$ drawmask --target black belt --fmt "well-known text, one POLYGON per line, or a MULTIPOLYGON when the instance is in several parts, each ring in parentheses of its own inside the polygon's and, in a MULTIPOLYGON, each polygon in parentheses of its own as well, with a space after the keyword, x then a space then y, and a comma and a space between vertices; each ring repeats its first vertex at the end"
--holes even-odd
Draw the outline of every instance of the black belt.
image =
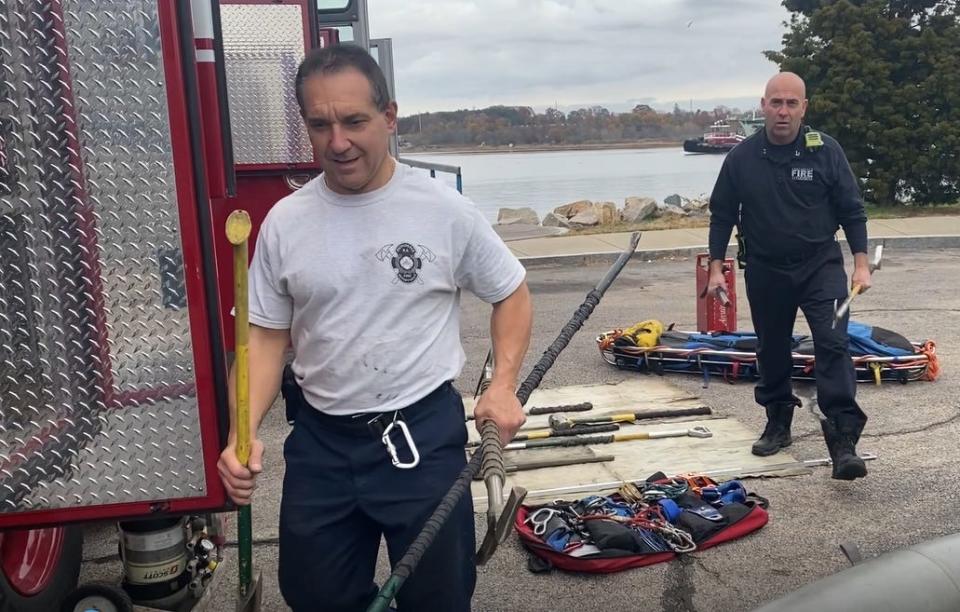
POLYGON ((364 414, 354 415, 352 418, 357 421, 365 423, 366 427, 373 436, 377 438, 381 438, 388 425, 396 420, 403 420, 403 410, 401 410, 377 413, 374 415, 364 414))
POLYGON ((446 381, 428 395, 407 407, 397 410, 382 412, 368 412, 343 415, 331 415, 311 408, 321 423, 338 429, 352 435, 368 434, 379 439, 387 427, 396 420, 404 420, 405 413, 415 410, 420 403, 428 399, 435 394, 444 390, 452 381, 446 381))
POLYGON ((783 266, 800 264, 820 254, 827 248, 834 244, 834 241, 823 244, 811 249, 791 254, 770 256, 759 256, 755 258, 751 258, 751 261, 762 264, 783 266))
POLYGON ((394 411, 361 413, 349 415, 331 415, 311 408, 311 412, 318 420, 322 426, 337 430, 352 436, 368 436, 379 439, 387 427, 395 420, 403 419, 404 409, 394 411))

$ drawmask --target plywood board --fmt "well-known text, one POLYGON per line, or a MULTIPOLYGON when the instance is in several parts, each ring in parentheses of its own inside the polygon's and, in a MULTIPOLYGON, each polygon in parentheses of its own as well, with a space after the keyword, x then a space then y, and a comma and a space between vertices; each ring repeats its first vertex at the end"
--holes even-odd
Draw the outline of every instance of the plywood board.
MULTIPOLYGON (((621 433, 674 430, 700 426, 708 428, 714 435, 709 438, 684 437, 599 444, 586 447, 596 454, 613 454, 615 461, 539 469, 508 474, 508 486, 521 485, 529 491, 528 500, 535 502, 560 497, 552 490, 568 486, 608 485, 602 489, 608 491, 610 482, 642 480, 659 470, 667 474, 694 473, 723 470, 754 474, 779 475, 806 473, 806 469, 765 472, 765 467, 782 466, 795 460, 783 451, 771 457, 755 457, 749 449, 759 434, 733 419, 715 415, 711 417, 690 417, 679 419, 644 421, 621 427, 621 433)), ((590 413, 625 412, 703 405, 699 399, 687 394, 660 378, 645 378, 641 381, 631 380, 613 385, 574 386, 536 391, 527 406, 569 404, 591 401, 595 406, 590 413)), ((545 448, 509 452, 505 457, 507 464, 523 461, 534 461, 550 456, 545 448)), ((483 482, 473 482, 472 489, 476 511, 485 510, 486 492, 483 482)), ((528 418, 528 425, 546 425, 546 415, 528 418)), ((468 414, 472 411, 473 402, 464 399, 468 414)), ((478 435, 471 426, 471 439, 476 439, 478 435)), ((582 497, 589 493, 578 493, 571 498, 582 497)))

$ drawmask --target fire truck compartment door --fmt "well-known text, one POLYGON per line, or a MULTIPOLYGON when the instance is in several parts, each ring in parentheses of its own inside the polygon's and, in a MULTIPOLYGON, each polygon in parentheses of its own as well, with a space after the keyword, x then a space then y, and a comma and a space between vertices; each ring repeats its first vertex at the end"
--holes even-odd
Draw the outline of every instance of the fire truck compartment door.
POLYGON ((218 507, 224 496, 214 467, 219 449, 218 412, 223 410, 223 352, 217 331, 215 287, 209 280, 213 269, 208 204, 202 200, 202 164, 196 164, 196 112, 191 119, 189 70, 193 57, 189 29, 178 30, 190 12, 171 0, 24 0, 0 3, 0 111, 3 157, 0 179, 0 528, 218 507))

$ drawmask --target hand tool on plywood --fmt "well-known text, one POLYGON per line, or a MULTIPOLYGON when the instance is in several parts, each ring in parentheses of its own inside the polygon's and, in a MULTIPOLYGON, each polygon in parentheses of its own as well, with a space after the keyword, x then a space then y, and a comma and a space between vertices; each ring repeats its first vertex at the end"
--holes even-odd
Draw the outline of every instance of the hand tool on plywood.
MULTIPOLYGON (((541 439, 565 436, 570 436, 603 433, 617 431, 621 428, 618 423, 601 423, 593 425, 581 425, 568 429, 563 430, 541 429, 529 430, 514 437, 510 442, 520 442, 528 440, 541 439)), ((480 445, 480 441, 472 441, 467 443, 466 448, 474 448, 480 445)))
POLYGON ((708 428, 700 426, 689 428, 651 432, 637 432, 622 434, 564 437, 557 439, 532 440, 523 442, 510 443, 504 446, 504 450, 512 450, 589 445, 622 442, 638 440, 649 440, 678 437, 708 438, 714 436, 708 428))
MULTIPOLYGON (((591 456, 558 458, 536 461, 519 461, 515 463, 505 465, 505 472, 509 474, 522 471, 554 467, 561 467, 593 463, 604 463, 616 460, 614 455, 592 455, 591 456)), ((478 473, 473 480, 481 480, 482 476, 478 473)))
MULTIPOLYGON (((568 412, 586 412, 593 409, 593 404, 590 402, 582 402, 582 403, 562 405, 532 407, 523 411, 526 416, 532 416, 568 412)), ((475 420, 474 414, 466 415, 466 421, 475 420)))
POLYGON ((582 417, 572 418, 562 415, 550 415, 549 420, 549 427, 556 431, 566 430, 581 425, 604 423, 634 423, 639 420, 688 416, 709 415, 713 413, 708 406, 699 406, 699 407, 658 410, 641 411, 628 413, 616 413, 600 414, 582 417))

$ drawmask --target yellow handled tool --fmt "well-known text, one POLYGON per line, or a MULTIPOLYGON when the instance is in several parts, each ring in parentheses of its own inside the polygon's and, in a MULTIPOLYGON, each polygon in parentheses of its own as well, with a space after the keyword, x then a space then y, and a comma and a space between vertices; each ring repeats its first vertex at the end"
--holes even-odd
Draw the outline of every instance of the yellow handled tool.
MULTIPOLYGON (((848 297, 838 306, 836 300, 834 303, 834 317, 830 327, 836 327, 836 324, 846 315, 853 300, 856 296, 860 294, 863 288, 860 284, 854 284, 848 297)), ((882 261, 884 244, 882 243, 876 246, 873 259, 869 262, 868 267, 871 274, 882 268, 882 261)))
POLYGON ((854 284, 848 297, 836 308, 833 321, 831 326, 835 327, 837 322, 848 312, 851 303, 856 296, 860 294, 862 287, 860 284, 854 284))
POLYGON ((235 345, 237 436, 236 452, 238 460, 246 467, 250 456, 249 405, 249 318, 248 295, 248 240, 251 229, 250 216, 244 210, 235 210, 229 216, 226 223, 226 233, 228 240, 233 246, 235 345))
POLYGON ((531 440, 520 442, 512 442, 504 446, 503 450, 515 450, 539 448, 580 446, 621 442, 637 440, 650 440, 674 437, 708 438, 714 436, 708 428, 701 426, 696 426, 691 428, 648 432, 639 432, 620 434, 577 436, 531 440))
MULTIPOLYGON (((248 240, 251 230, 251 219, 245 210, 235 210, 228 217, 226 224, 226 235, 233 248, 235 335, 235 355, 236 453, 238 461, 246 467, 249 463, 251 451, 249 391, 249 319, 248 296, 248 240)), ((252 565, 252 522, 251 505, 238 508, 238 554, 239 576, 237 607, 238 612, 257 612, 261 606, 261 577, 259 572, 254 581, 252 565)))
POLYGON ((681 408, 657 410, 649 410, 627 413, 614 413, 600 414, 583 417, 573 418, 557 414, 549 416, 549 427, 556 431, 568 430, 578 426, 601 423, 633 423, 645 419, 654 419, 711 414, 711 408, 704 406, 681 408))

